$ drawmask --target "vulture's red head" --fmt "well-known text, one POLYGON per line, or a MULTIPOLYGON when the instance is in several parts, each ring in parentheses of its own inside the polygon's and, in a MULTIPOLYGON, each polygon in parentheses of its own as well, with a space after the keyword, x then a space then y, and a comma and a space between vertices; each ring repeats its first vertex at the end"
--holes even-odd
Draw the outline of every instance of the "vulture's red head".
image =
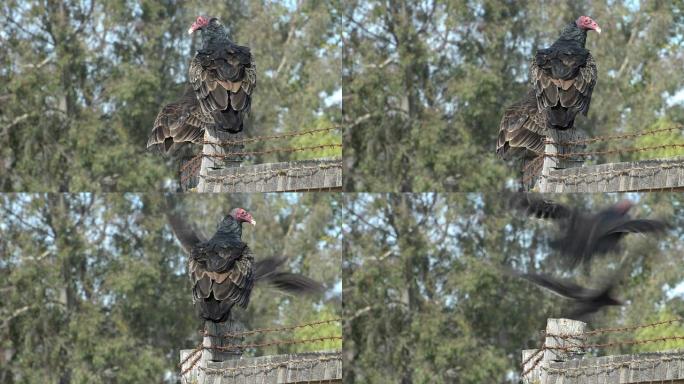
POLYGON ((614 205, 613 208, 615 211, 622 215, 625 215, 632 208, 634 204, 629 200, 622 200, 614 205))
POLYGON ((189 34, 191 34, 197 30, 199 30, 205 27, 209 24, 210 20, 210 18, 203 16, 198 16, 195 22, 193 23, 188 31, 189 34))
POLYGON ((601 33, 601 29, 599 26, 594 20, 587 16, 581 16, 576 20, 576 24, 578 28, 586 30, 595 30, 596 32, 600 34, 601 33))
POLYGON ((240 223, 245 222, 255 226, 257 222, 253 219, 252 215, 242 208, 235 208, 230 212, 230 216, 231 216, 240 223))

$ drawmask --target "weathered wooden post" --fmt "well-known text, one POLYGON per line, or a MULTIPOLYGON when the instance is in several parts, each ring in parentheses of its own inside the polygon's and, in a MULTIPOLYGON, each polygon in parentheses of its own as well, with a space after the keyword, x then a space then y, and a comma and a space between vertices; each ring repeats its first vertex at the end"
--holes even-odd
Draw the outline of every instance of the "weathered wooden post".
POLYGON ((545 334, 545 341, 543 351, 539 352, 535 349, 522 351, 522 361, 527 362, 523 368, 523 373, 526 373, 523 378, 523 383, 528 384, 546 384, 548 376, 547 368, 551 362, 567 360, 573 356, 578 354, 582 354, 583 336, 586 325, 586 323, 579 321, 567 319, 548 319, 545 334))
POLYGON ((562 143, 577 142, 587 138, 581 131, 575 129, 571 129, 563 131, 550 129, 546 138, 543 163, 542 168, 542 176, 539 181, 540 192, 554 192, 548 190, 550 173, 553 170, 580 167, 585 160, 581 156, 571 157, 565 157, 564 155, 575 153, 586 147, 582 144, 564 144, 562 143))
POLYGON ((244 158, 241 156, 231 156, 228 154, 244 152, 244 144, 241 143, 228 145, 210 144, 213 143, 222 143, 240 141, 244 139, 244 134, 241 132, 234 134, 211 127, 205 130, 204 143, 202 150, 202 156, 199 175, 199 181, 197 189, 198 192, 212 192, 206 190, 207 184, 207 177, 209 172, 216 171, 227 168, 239 167, 244 158))
POLYGON ((181 350, 180 356, 181 362, 185 362, 181 366, 182 375, 181 380, 181 384, 194 384, 206 382, 206 374, 204 368, 206 368, 209 362, 222 362, 241 358, 242 354, 242 348, 233 348, 242 344, 244 337, 235 334, 243 333, 245 329, 241 323, 231 320, 221 323, 205 322, 205 330, 202 345, 202 351, 189 357, 194 352, 191 350, 181 350), (192 363, 197 359, 200 359, 197 363, 192 363))

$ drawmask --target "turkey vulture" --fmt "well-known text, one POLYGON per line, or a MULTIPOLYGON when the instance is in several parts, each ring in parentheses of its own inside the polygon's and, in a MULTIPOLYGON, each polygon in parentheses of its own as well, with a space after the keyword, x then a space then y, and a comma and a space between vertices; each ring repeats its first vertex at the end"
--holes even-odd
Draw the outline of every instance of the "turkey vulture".
POLYGON ((596 22, 587 16, 580 16, 577 20, 570 23, 562 30, 559 38, 548 49, 539 49, 531 65, 531 80, 534 88, 539 110, 545 113, 550 128, 562 130, 572 128, 576 114, 581 113, 586 116, 589 109, 592 92, 597 80, 597 68, 593 58, 585 46, 588 31, 593 30, 599 33, 602 31, 596 22))
POLYGON ((201 30, 202 45, 190 62, 189 71, 189 85, 180 99, 163 107, 157 117, 147 144, 148 148, 156 146, 165 152, 171 148, 173 143, 190 142, 198 144, 202 142, 205 128, 213 126, 220 130, 236 133, 243 130, 245 120, 250 110, 252 93, 256 85, 256 67, 249 48, 237 45, 229 39, 227 32, 218 19, 199 16, 189 29, 190 34, 201 30))
POLYGON ((547 289, 558 295, 572 300, 575 306, 573 311, 566 315, 569 318, 579 320, 599 310, 605 306, 612 306, 623 305, 622 302, 613 297, 612 293, 615 283, 614 279, 601 288, 596 289, 586 288, 567 280, 554 278, 548 275, 528 273, 517 273, 517 275, 537 285, 547 289))
POLYGON ((246 222, 255 225, 255 221, 250 214, 241 208, 235 208, 221 221, 216 232, 210 240, 204 240, 178 216, 172 214, 168 215, 169 222, 176 236, 185 250, 190 255, 189 269, 193 290, 193 300, 198 308, 200 317, 205 320, 215 322, 224 322, 229 319, 232 307, 236 304, 243 308, 247 307, 252 289, 255 283, 265 282, 277 289, 290 293, 299 294, 320 292, 324 289, 321 284, 307 277, 297 274, 283 272, 279 270, 286 260, 274 257, 255 262, 251 250, 241 239, 242 224, 246 222))
POLYGON ((662 220, 639 219, 633 219, 627 214, 633 205, 632 201, 624 200, 595 214, 588 214, 555 202, 524 194, 518 194, 513 200, 514 205, 528 214, 541 218, 560 220, 562 235, 551 243, 552 247, 559 250, 561 254, 569 258, 569 265, 573 269, 580 263, 588 263, 594 255, 607 253, 618 249, 620 240, 629 233, 662 233, 668 228, 668 224, 662 220))

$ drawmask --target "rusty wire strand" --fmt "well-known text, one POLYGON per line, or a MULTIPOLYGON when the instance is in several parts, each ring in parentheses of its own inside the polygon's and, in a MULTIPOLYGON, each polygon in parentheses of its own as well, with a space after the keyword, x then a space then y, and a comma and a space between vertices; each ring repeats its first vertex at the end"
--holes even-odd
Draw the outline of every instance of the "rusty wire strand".
POLYGON ((259 151, 235 152, 228 153, 224 154, 198 154, 199 158, 200 157, 227 158, 241 156, 261 155, 265 154, 280 153, 280 152, 289 153, 305 151, 310 150, 320 150, 328 148, 342 148, 342 144, 323 144, 321 145, 310 146, 296 147, 286 147, 272 148, 267 150, 259 151))
POLYGON ((285 361, 269 363, 249 365, 238 367, 212 368, 204 367, 198 367, 209 374, 226 374, 230 372, 237 372, 251 370, 262 369, 267 370, 283 366, 287 367, 292 363, 311 363, 331 361, 336 360, 342 360, 341 354, 337 354, 330 356, 324 356, 314 359, 292 359, 285 361))
MULTIPOLYGON (((674 131, 678 131, 684 129, 684 126, 679 126, 675 127, 665 128, 626 134, 614 135, 599 136, 587 139, 573 141, 561 142, 555 144, 562 146, 566 145, 570 145, 587 144, 597 142, 615 140, 619 140, 638 137, 652 135, 660 133, 674 131)), ((546 140, 545 143, 549 143, 546 140)))
POLYGON ((629 370, 632 364, 653 363, 669 362, 675 360, 684 360, 684 356, 666 356, 656 359, 651 359, 647 358, 630 360, 617 362, 612 362, 598 365, 579 367, 556 368, 546 367, 541 367, 541 369, 551 373, 565 374, 565 376, 571 376, 566 373, 574 371, 584 371, 592 369, 602 369, 606 370, 614 368, 628 367, 629 370))
POLYGON ((210 347, 203 346, 202 349, 209 349, 221 351, 230 351, 241 350, 251 348, 257 348, 274 346, 279 345, 289 345, 313 343, 321 342, 326 341, 341 340, 344 338, 341 336, 326 336, 322 337, 307 339, 291 339, 275 340, 263 343, 245 344, 240 344, 224 346, 208 346, 210 347))
POLYGON ((313 135, 317 133, 333 131, 342 128, 339 126, 335 126, 333 127, 292 132, 283 134, 262 136, 257 136, 244 139, 237 140, 217 141, 202 141, 202 144, 216 145, 221 146, 236 145, 255 142, 275 139, 286 138, 308 135, 313 135))
POLYGON ((198 363, 201 359, 202 356, 201 353, 197 356, 197 358, 192 361, 189 367, 188 367, 183 370, 182 370, 180 375, 183 376, 188 372, 192 370, 198 363))
MULTIPOLYGON (((543 353, 533 362, 532 366, 531 366, 522 373, 522 377, 526 377, 525 376, 536 368, 544 357, 543 353)), ((543 352, 546 348, 545 346, 541 348, 534 354, 530 356, 532 357, 540 352, 543 352)), ((530 358, 526 361, 529 362, 530 358)), ((524 367, 526 363, 524 363, 523 366, 524 367)))
MULTIPOLYGON (((551 181, 559 181, 568 182, 578 180, 585 180, 593 177, 597 179, 601 176, 619 176, 628 175, 634 171, 651 171, 657 172, 658 170, 682 167, 684 164, 678 163, 673 164, 669 163, 665 164, 662 163, 655 166, 638 166, 629 168, 600 171, 584 174, 575 174, 560 176, 541 175, 542 178, 545 178, 551 181)), ((680 160, 680 158, 674 158, 671 160, 680 160)))
POLYGON ((620 153, 625 153, 642 152, 652 150, 664 149, 669 148, 677 148, 684 147, 684 143, 676 143, 674 144, 667 144, 654 146, 642 147, 630 147, 622 149, 611 150, 601 151, 585 152, 565 153, 560 154, 544 153, 543 157, 569 158, 574 157, 584 157, 594 155, 604 155, 620 153))
POLYGON ((680 318, 674 318, 668 320, 658 321, 650 323, 624 327, 604 328, 600 328, 595 330, 583 332, 583 333, 579 335, 563 334, 548 334, 544 333, 545 335, 550 337, 567 338, 576 338, 579 336, 591 336, 605 333, 622 332, 646 328, 654 328, 658 326, 664 325, 668 325, 676 322, 680 322, 684 320, 684 319, 680 318))
POLYGON ((247 331, 232 333, 226 333, 222 335, 212 335, 207 333, 206 330, 200 331, 203 336, 210 337, 235 338, 243 336, 248 336, 256 334, 265 333, 270 333, 277 332, 294 330, 302 328, 318 326, 319 325, 329 324, 335 322, 340 322, 343 320, 340 318, 334 318, 332 319, 324 320, 305 323, 293 326, 284 327, 268 328, 264 328, 247 331))
POLYGON ((328 164, 320 164, 316 166, 306 166, 278 169, 234 175, 229 175, 211 176, 199 175, 203 178, 210 181, 231 180, 229 179, 240 180, 248 177, 267 176, 290 176, 289 173, 295 171, 308 171, 323 170, 333 168, 341 168, 342 164, 341 159, 339 162, 328 164))

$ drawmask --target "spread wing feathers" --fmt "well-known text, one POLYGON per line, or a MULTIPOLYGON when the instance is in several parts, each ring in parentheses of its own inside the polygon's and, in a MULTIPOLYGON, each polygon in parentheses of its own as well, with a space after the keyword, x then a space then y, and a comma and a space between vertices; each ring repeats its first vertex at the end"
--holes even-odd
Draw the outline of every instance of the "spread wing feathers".
POLYGON ((515 208, 524 212, 528 215, 546 219, 565 219, 573 216, 574 211, 570 208, 562 204, 549 200, 544 199, 530 194, 519 193, 514 195, 511 199, 511 205, 515 208))
POLYGON ((534 91, 530 91, 523 100, 508 107, 504 112, 500 125, 496 151, 499 156, 505 159, 522 156, 525 157, 534 157, 544 152, 544 141, 546 130, 546 118, 544 113, 538 113, 537 103, 534 91))
POLYGON ((605 232, 606 234, 617 233, 646 233, 650 232, 655 233, 661 233, 666 231, 670 226, 665 222, 660 220, 642 219, 625 219, 623 220, 619 220, 606 227, 605 232))
POLYGON ((205 129, 214 123, 212 116, 208 114, 203 113, 191 87, 186 87, 184 95, 178 100, 163 107, 157 115, 155 122, 147 143, 147 148, 156 147, 163 152, 168 152, 174 143, 193 142, 191 143, 201 144, 204 134, 205 129))
POLYGON ((266 282, 274 288, 283 292, 295 294, 300 294, 319 293, 324 291, 324 286, 320 283, 314 280, 300 274, 279 271, 280 267, 285 263, 286 259, 282 258, 272 257, 257 262, 255 268, 255 279, 259 282, 266 282))
POLYGON ((191 253, 194 247, 201 241, 194 229, 178 216, 175 214, 168 213, 167 218, 175 235, 178 239, 186 252, 191 253))
POLYGON ((218 127, 233 132, 239 132, 242 128, 242 124, 251 106, 251 95, 256 85, 256 67, 248 47, 233 45, 224 45, 219 48, 199 50, 190 63, 189 74, 190 83, 194 91, 203 113, 211 115, 218 127))
POLYGON ((253 257, 247 247, 242 256, 233 262, 231 268, 224 270, 221 272, 210 271, 202 261, 192 259, 189 264, 190 274, 193 285, 193 291, 196 301, 212 298, 219 301, 226 301, 246 308, 255 281, 253 257))
POLYGON ((597 80, 597 68, 593 57, 586 50, 586 55, 582 52, 570 54, 557 49, 538 50, 536 56, 531 65, 531 77, 536 96, 539 111, 545 111, 548 123, 555 128, 562 129, 571 128, 577 113, 587 114, 591 99, 592 92, 597 80))
POLYGON ((587 289, 568 280, 554 278, 550 276, 539 274, 525 273, 527 274, 519 274, 519 276, 540 286, 547 289, 556 294, 563 297, 577 300, 586 298, 596 294, 597 290, 587 289))

